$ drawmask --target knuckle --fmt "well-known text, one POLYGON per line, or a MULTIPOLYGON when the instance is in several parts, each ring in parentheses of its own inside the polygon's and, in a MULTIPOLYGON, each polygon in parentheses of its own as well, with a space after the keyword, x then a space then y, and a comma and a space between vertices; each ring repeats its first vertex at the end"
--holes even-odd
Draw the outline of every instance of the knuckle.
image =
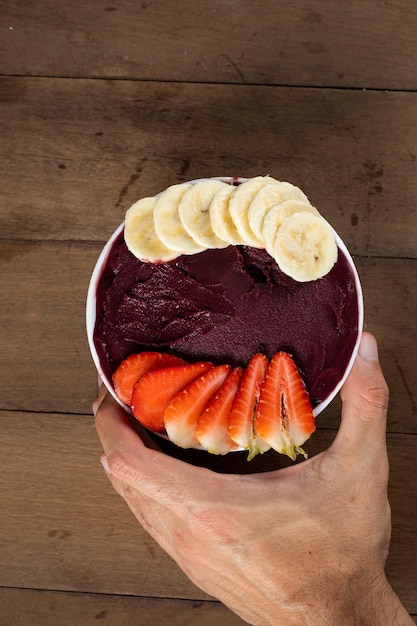
POLYGON ((372 379, 369 381, 369 385, 367 393, 367 400, 370 405, 376 408, 381 409, 387 410, 389 401, 389 392, 388 387, 384 379, 376 378, 378 379, 372 379))
POLYGON ((107 456, 107 459, 110 475, 122 482, 131 484, 136 482, 138 479, 138 472, 135 466, 133 454, 127 450, 118 450, 110 452, 107 456))
POLYGON ((378 379, 374 381, 371 381, 365 393, 361 394, 361 407, 360 416, 365 422, 372 418, 377 414, 381 412, 387 413, 389 401, 389 394, 388 389, 385 383, 381 383, 378 379))

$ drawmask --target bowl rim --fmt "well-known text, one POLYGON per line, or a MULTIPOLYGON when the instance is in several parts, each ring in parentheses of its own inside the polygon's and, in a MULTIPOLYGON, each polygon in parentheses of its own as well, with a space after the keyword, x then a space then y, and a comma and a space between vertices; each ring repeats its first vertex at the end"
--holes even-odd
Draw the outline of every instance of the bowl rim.
MULTIPOLYGON (((94 342, 94 331, 96 322, 97 306, 97 288, 102 275, 102 269, 106 262, 114 242, 124 230, 124 220, 111 235, 102 249, 93 269, 87 290, 86 309, 86 327, 88 343, 94 364, 101 379, 109 392, 119 405, 130 414, 131 408, 121 401, 115 392, 112 382, 106 375, 102 367, 94 342)), ((348 262, 354 277, 358 308, 357 337, 349 360, 343 375, 337 384, 324 400, 314 407, 313 413, 316 419, 336 397, 347 378, 352 368, 358 352, 363 331, 364 315, 364 306, 362 286, 356 266, 350 253, 344 242, 332 226, 325 220, 332 231, 338 247, 343 253, 348 262)), ((232 184, 234 182, 244 182, 248 178, 236 177, 210 177, 195 179, 186 182, 193 184, 211 178, 232 184)))

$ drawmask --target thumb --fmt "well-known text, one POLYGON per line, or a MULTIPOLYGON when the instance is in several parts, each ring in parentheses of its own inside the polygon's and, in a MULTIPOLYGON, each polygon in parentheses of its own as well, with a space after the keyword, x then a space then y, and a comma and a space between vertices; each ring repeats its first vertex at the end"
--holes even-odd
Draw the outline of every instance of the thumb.
POLYGON ((345 454, 359 458, 368 458, 386 449, 386 421, 389 392, 379 362, 377 342, 372 334, 363 332, 357 356, 351 371, 341 390, 342 408, 342 420, 340 428, 332 447, 337 448, 345 454))

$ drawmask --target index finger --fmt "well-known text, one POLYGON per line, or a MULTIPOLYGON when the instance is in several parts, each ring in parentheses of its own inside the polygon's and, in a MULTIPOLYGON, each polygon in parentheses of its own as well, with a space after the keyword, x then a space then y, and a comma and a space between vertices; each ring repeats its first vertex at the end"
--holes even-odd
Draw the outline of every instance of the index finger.
POLYGON ((205 468, 196 467, 167 455, 155 448, 153 443, 144 430, 140 435, 133 429, 125 412, 107 392, 98 408, 95 417, 96 427, 103 449, 110 476, 139 491, 148 497, 168 505, 173 505, 187 501, 194 501, 197 494, 203 494, 207 488, 209 474, 211 482, 216 479, 216 475, 205 468))

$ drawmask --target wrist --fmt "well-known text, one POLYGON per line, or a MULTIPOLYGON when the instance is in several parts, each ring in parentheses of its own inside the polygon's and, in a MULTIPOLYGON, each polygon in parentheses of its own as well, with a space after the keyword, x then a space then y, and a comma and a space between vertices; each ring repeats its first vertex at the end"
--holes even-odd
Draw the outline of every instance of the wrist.
POLYGON ((318 612, 306 625, 325 626, 336 624, 340 626, 388 626, 414 626, 414 622, 387 580, 384 576, 373 584, 368 586, 361 583, 352 586, 343 591, 344 597, 329 599, 328 605, 318 612))
POLYGON ((385 577, 380 585, 370 597, 366 605, 362 616, 358 615, 358 626, 372 626, 386 626, 388 623, 391 626, 406 626, 415 625, 413 621, 390 584, 385 577))

